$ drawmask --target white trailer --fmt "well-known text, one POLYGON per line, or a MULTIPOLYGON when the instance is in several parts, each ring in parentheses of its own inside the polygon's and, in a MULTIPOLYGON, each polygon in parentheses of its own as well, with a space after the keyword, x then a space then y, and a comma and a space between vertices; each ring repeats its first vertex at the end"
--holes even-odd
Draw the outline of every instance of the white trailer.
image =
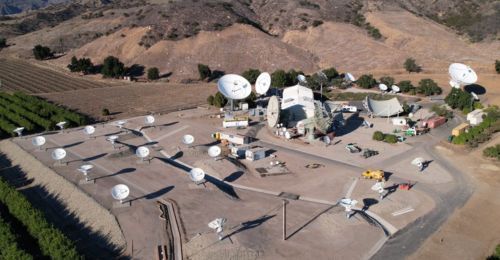
POLYGON ((251 138, 243 135, 237 134, 232 134, 220 132, 216 132, 213 137, 217 140, 222 141, 220 140, 225 140, 231 143, 235 144, 242 145, 250 143, 251 138))
POLYGON ((239 158, 247 157, 246 156, 246 151, 250 149, 251 147, 248 145, 233 145, 235 146, 231 146, 231 154, 236 157, 239 158))
POLYGON ((248 127, 248 120, 224 120, 223 123, 223 127, 226 128, 236 127, 236 128, 240 127, 244 127, 244 128, 248 127))
POLYGON ((260 147, 256 148, 253 148, 245 151, 245 155, 246 159, 250 161, 254 161, 262 159, 266 157, 266 151, 267 149, 260 147))

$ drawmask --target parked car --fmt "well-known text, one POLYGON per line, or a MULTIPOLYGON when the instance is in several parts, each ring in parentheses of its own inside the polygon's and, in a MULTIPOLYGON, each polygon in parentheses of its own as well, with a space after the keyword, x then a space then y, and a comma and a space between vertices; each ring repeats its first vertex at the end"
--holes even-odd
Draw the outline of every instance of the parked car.
POLYGON ((356 153, 361 152, 362 149, 354 143, 349 143, 346 145, 346 149, 352 153, 356 153))
POLYGON ((365 159, 379 154, 379 152, 375 150, 367 149, 365 149, 362 155, 365 159))

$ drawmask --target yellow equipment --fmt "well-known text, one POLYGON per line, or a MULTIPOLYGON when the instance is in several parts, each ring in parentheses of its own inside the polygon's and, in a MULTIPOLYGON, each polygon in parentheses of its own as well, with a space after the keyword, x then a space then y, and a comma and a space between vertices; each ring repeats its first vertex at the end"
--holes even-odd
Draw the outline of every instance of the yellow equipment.
POLYGON ((366 179, 374 179, 378 181, 382 181, 384 178, 384 171, 380 170, 367 170, 362 173, 362 177, 366 179))

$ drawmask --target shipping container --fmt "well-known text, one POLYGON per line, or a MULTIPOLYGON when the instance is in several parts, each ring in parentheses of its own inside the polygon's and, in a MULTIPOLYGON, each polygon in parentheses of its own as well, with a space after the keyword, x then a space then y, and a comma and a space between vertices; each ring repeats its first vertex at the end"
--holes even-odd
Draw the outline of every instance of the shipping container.
POLYGON ((437 117, 435 117, 428 120, 427 121, 427 127, 433 129, 431 128, 436 128, 442 125, 446 122, 446 118, 441 116, 437 117))
POLYGON ((260 147, 259 148, 255 148, 247 150, 246 149, 245 155, 246 159, 252 161, 254 161, 262 159, 266 157, 266 151, 267 149, 260 147))
POLYGON ((469 124, 467 123, 463 123, 459 125, 452 130, 452 134, 453 136, 457 136, 463 133, 469 128, 469 124))

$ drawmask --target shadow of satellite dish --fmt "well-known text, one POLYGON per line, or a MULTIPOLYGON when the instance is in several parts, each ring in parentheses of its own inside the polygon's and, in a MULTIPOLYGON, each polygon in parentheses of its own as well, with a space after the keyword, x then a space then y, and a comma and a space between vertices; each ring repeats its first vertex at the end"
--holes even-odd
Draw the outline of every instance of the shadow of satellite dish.
POLYGON ((486 93, 486 89, 482 86, 478 84, 472 84, 464 86, 464 90, 469 93, 473 92, 478 95, 484 95, 486 93))

